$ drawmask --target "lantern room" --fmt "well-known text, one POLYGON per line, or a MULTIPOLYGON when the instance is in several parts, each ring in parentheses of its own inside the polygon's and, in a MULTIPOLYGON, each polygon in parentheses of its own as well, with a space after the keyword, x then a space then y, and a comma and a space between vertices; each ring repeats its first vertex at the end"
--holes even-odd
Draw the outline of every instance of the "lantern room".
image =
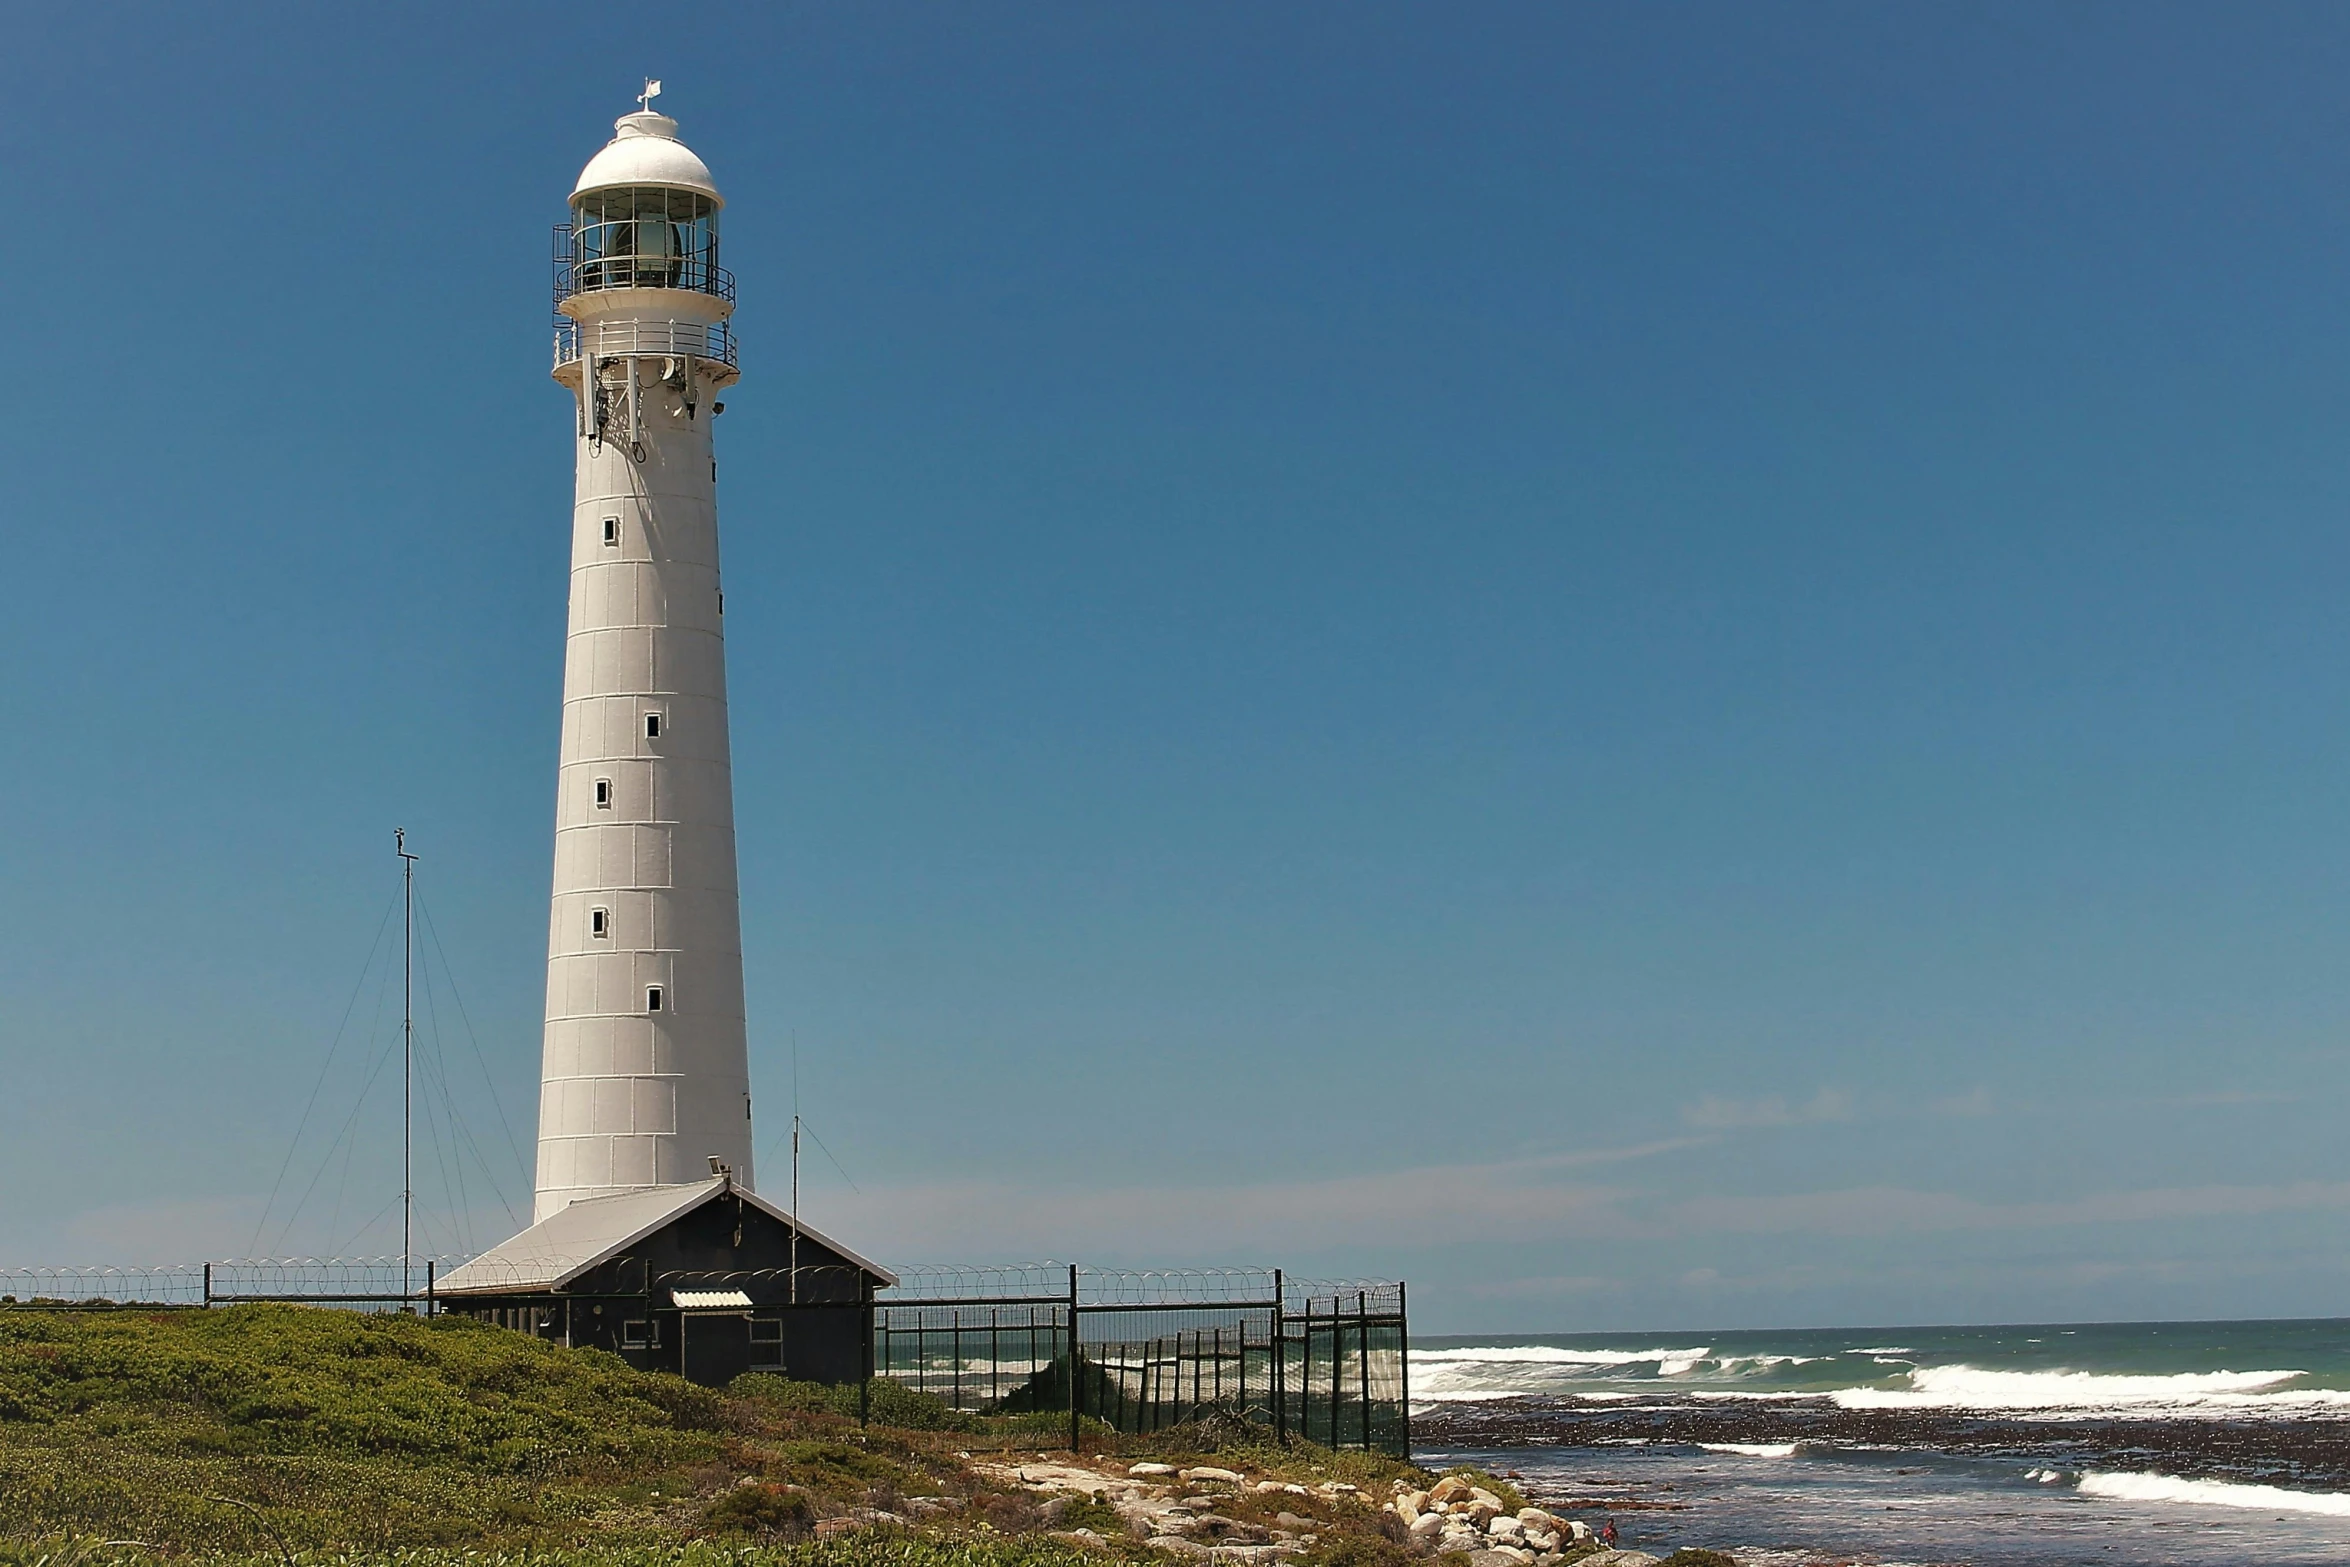
POLYGON ((719 213, 724 204, 705 164, 677 138, 677 120, 647 109, 617 119, 614 139, 583 169, 572 196, 569 222, 556 231, 556 303, 614 290, 648 288, 683 291, 732 301, 732 278, 719 264, 719 213))

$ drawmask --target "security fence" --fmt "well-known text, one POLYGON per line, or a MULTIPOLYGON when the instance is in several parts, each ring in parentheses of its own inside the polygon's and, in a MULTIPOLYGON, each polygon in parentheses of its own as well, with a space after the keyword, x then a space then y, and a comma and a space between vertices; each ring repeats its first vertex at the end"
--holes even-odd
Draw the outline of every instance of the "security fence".
POLYGON ((433 1306, 436 1276, 448 1270, 445 1258, 383 1258, 246 1260, 138 1268, 112 1266, 0 1268, 0 1307, 21 1306, 48 1310, 193 1309, 247 1302, 293 1302, 381 1310, 408 1308, 429 1313, 433 1306))
POLYGON ((0 1309, 194 1309, 249 1302, 293 1302, 350 1309, 461 1313, 565 1344, 608 1307, 618 1318, 623 1350, 722 1349, 732 1368, 871 1387, 876 1379, 915 1389, 969 1415, 1044 1415, 1077 1446, 1088 1420, 1137 1436, 1208 1417, 1245 1421, 1273 1437, 1409 1456, 1407 1301, 1402 1282, 1299 1281, 1277 1270, 1108 1270, 1053 1263, 995 1267, 910 1266, 866 1304, 855 1280, 830 1267, 647 1272, 621 1295, 517 1284, 512 1300, 492 1285, 450 1296, 437 1287, 451 1271, 445 1258, 218 1262, 180 1267, 0 1269, 0 1309))
POLYGON ((978 1415, 1063 1410, 1074 1446, 1087 1417, 1134 1435, 1218 1414, 1262 1427, 1277 1440, 1299 1437, 1330 1445, 1409 1455, 1406 1295, 1401 1282, 1290 1281, 1278 1270, 1124 1271, 1042 1265, 1007 1269, 911 1268, 875 1301, 872 1371, 978 1415))

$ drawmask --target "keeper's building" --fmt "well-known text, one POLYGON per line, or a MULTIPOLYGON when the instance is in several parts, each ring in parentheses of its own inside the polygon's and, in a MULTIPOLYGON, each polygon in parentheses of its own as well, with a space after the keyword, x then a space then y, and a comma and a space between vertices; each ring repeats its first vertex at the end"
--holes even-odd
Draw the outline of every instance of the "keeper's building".
POLYGON ((708 1181, 579 1200, 437 1281, 436 1309, 487 1320, 569 1346, 609 1349, 640 1369, 678 1373, 698 1383, 720 1387, 747 1370, 769 1370, 800 1380, 837 1384, 861 1381, 872 1374, 874 1292, 897 1283, 897 1276, 810 1229, 722 1172, 708 1181))

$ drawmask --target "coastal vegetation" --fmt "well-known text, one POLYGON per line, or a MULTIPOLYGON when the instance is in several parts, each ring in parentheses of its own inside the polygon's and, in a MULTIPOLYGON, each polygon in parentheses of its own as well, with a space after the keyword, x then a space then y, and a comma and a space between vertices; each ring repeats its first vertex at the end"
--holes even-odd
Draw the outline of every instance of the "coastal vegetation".
MULTIPOLYGON (((1272 1443, 1240 1420, 1207 1420, 1140 1439, 1089 1421, 1081 1457, 1067 1454, 1065 1415, 975 1416, 889 1382, 865 1389, 872 1424, 855 1421, 860 1392, 753 1374, 722 1393, 470 1320, 256 1305, 201 1311, 60 1311, 0 1306, 0 1567, 68 1567, 153 1557, 292 1566, 383 1561, 410 1567, 592 1567, 1097 1567, 1206 1558, 1217 1546, 1273 1543, 1303 1567, 1399 1567, 1414 1557, 1386 1498, 1440 1485, 1438 1477, 1377 1455, 1272 1443), (1135 1465, 1169 1477, 1154 1487, 1127 1479, 1135 1465)), ((1523 1505, 1505 1478, 1468 1472, 1461 1483, 1523 1505)))

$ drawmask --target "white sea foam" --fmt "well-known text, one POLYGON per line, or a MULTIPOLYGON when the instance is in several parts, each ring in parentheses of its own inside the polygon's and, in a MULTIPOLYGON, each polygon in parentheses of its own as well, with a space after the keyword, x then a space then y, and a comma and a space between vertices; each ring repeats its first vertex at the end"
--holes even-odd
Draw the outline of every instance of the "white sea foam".
POLYGON ((1627 1369, 1635 1373, 1653 1365, 1656 1378, 1683 1376, 1707 1361, 1709 1347, 1659 1347, 1628 1350, 1572 1349, 1535 1345, 1413 1350, 1410 1356, 1414 1399, 1438 1403, 1513 1399, 1583 1392, 1584 1382, 1627 1369))
POLYGON ((1839 1406, 1852 1409, 2086 1410, 2119 1409, 2261 1408, 2280 1404, 2329 1404, 2350 1402, 2350 1393, 2314 1390, 2283 1394, 2280 1387, 2304 1374, 2295 1370, 2195 1373, 2161 1376, 2104 1374, 2069 1371, 2026 1372, 1991 1370, 1960 1364, 1911 1370, 1908 1388, 1854 1388, 1837 1390, 1830 1395, 1839 1406))
POLYGON ((1750 1367, 1761 1370, 1780 1365, 1800 1365, 1813 1363, 1822 1357, 1765 1354, 1748 1356, 1726 1356, 1718 1358, 1718 1364, 1726 1374, 1741 1374, 1741 1368, 1750 1367))
POLYGON ((1790 1442, 1778 1444, 1738 1443, 1702 1443, 1698 1445, 1708 1451, 1762 1458, 1786 1458, 1794 1455, 1798 1444, 1790 1442))
POLYGON ((1568 1349, 1549 1346, 1519 1346, 1515 1347, 1475 1347, 1448 1349, 1415 1349, 1412 1353, 1413 1365, 1470 1364, 1541 1364, 1595 1366, 1633 1365, 1654 1362, 1693 1362, 1710 1357, 1710 1347, 1680 1348, 1652 1348, 1626 1351, 1591 1349, 1568 1349))
POLYGON ((2299 1491, 2268 1485, 2182 1478, 2152 1473, 2090 1471, 2082 1475, 2077 1488, 2083 1494, 2119 1500, 2190 1504, 2350 1517, 2350 1494, 2299 1491))
POLYGON ((1843 1351, 1843 1353, 1853 1355, 1886 1356, 1909 1356, 1915 1353, 1914 1349, 1904 1346, 1877 1346, 1873 1347, 1859 1347, 1843 1351))

